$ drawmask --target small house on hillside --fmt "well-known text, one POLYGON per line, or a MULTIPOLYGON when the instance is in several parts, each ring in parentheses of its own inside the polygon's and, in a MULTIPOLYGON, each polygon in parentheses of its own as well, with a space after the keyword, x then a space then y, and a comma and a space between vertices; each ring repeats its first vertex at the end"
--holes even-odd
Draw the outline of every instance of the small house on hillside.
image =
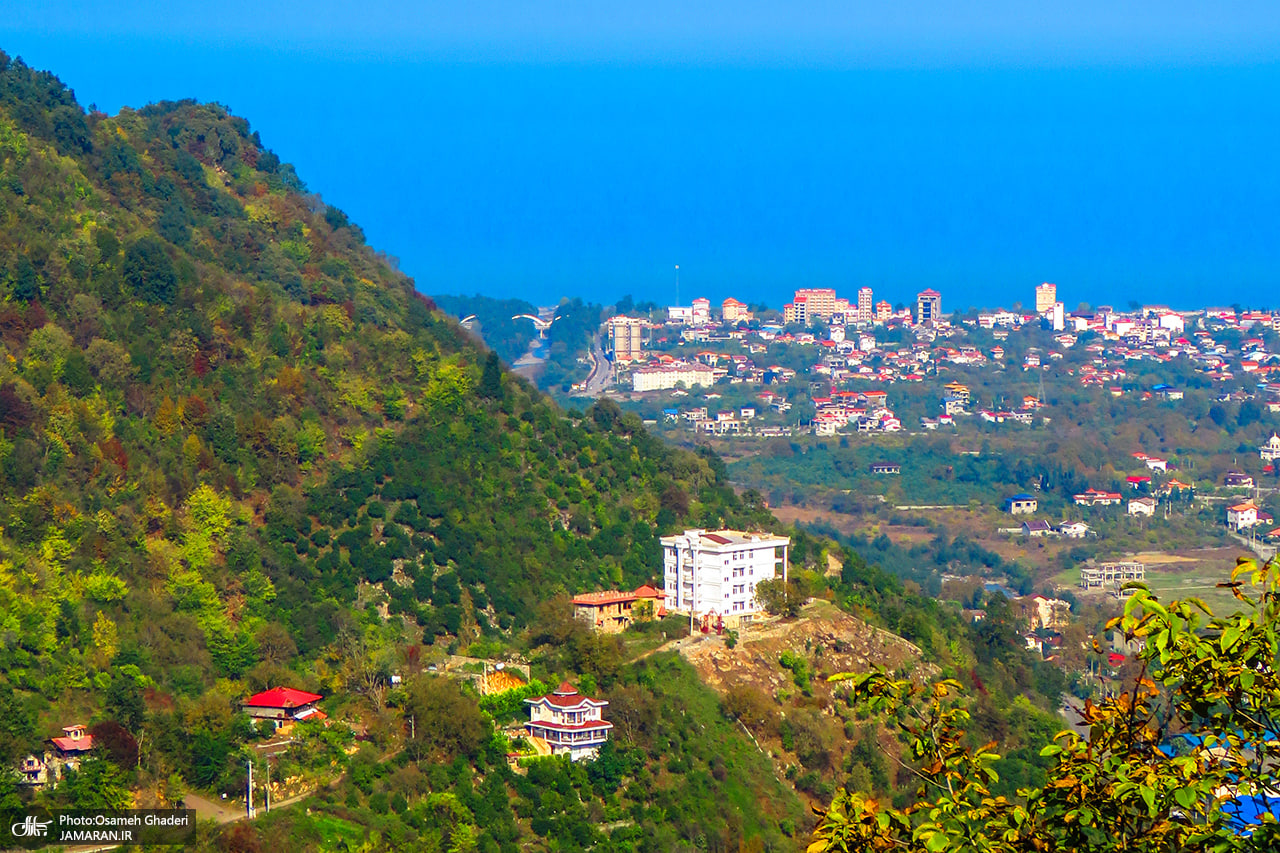
POLYGON ((1227 512, 1227 525, 1237 531, 1251 527, 1258 523, 1258 508, 1250 502, 1229 506, 1227 512))
POLYGON ((253 719, 270 720, 283 727, 290 725, 294 722, 311 719, 320 720, 326 719, 326 715, 317 706, 324 696, 286 687, 276 687, 247 698, 242 704, 243 711, 253 719))
POLYGON ((55 756, 64 763, 74 767, 78 765, 78 759, 92 751, 95 745, 93 736, 88 733, 86 726, 79 724, 63 727, 63 736, 51 738, 49 742, 53 745, 55 756))
POLYGON ((873 463, 870 467, 870 473, 878 475, 895 475, 900 474, 900 465, 895 463, 881 462, 879 463, 873 463))
POLYGON ((1053 529, 1049 522, 1042 520, 1030 520, 1023 523, 1021 527, 1022 535, 1030 537, 1043 537, 1051 534, 1053 529))
POLYGON ((1127 508, 1128 515, 1133 516, 1142 516, 1151 517, 1154 515, 1157 504, 1156 499, 1149 497, 1132 498, 1128 503, 1127 508))
POLYGON ((1037 511, 1038 503, 1036 498, 1028 494, 1018 494, 1006 500, 1006 508, 1009 513, 1014 515, 1023 514, 1031 514, 1037 511))
POLYGON ((544 741, 553 755, 568 755, 572 761, 594 758, 602 745, 606 742, 613 724, 602 719, 602 712, 609 702, 583 696, 566 680, 551 694, 524 700, 530 707, 531 719, 524 725, 530 736, 544 741))
POLYGON ((1236 487, 1253 488, 1255 484, 1254 480, 1251 476, 1239 471, 1233 470, 1227 472, 1224 476, 1224 485, 1228 487, 1236 487))

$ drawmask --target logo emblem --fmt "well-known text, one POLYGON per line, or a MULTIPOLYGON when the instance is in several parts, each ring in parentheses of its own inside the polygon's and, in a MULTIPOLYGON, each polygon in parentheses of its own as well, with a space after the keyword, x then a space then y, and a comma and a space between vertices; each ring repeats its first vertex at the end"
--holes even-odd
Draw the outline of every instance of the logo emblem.
POLYGON ((11 825, 11 832, 14 837, 20 838, 24 837, 35 838, 45 837, 52 820, 46 821, 39 821, 35 815, 28 815, 22 822, 11 825))

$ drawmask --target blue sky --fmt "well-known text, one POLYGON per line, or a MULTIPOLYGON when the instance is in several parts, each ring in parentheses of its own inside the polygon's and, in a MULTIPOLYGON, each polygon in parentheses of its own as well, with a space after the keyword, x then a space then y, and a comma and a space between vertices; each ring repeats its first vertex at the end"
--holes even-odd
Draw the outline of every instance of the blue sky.
POLYGON ((890 301, 906 301, 924 285, 943 290, 945 308, 1029 300, 1035 283, 1054 279, 1067 302, 1278 303, 1280 259, 1280 105, 1280 14, 1273 3, 1086 2, 706 3, 285 3, 8 2, 0 26, 0 48, 57 73, 82 99, 109 111, 164 98, 217 99, 248 119, 309 184, 364 225, 373 245, 397 257, 425 291, 523 295, 543 304, 567 294, 607 300, 626 292, 666 301, 675 298, 673 266, 681 264, 681 297, 726 295, 778 305, 798 286, 873 287, 890 301))

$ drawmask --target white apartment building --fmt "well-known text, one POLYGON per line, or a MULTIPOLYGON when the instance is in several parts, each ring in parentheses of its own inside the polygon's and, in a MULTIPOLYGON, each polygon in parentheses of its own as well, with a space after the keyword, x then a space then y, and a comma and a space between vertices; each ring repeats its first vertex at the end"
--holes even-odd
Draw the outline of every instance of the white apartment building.
POLYGON ((664 554, 664 593, 666 610, 687 613, 713 621, 722 617, 726 626, 733 627, 759 610, 754 594, 759 581, 788 576, 789 538, 762 533, 751 533, 729 530, 709 531, 691 528, 682 534, 660 538, 664 554))
POLYGON ((874 318, 873 293, 872 288, 868 287, 861 287, 858 292, 857 302, 858 306, 856 321, 860 323, 868 324, 872 322, 874 318))
POLYGON ((683 384, 687 389, 699 385, 708 387, 714 384, 715 378, 714 370, 705 364, 689 363, 637 369, 632 374, 633 390, 637 392, 671 389, 683 384))

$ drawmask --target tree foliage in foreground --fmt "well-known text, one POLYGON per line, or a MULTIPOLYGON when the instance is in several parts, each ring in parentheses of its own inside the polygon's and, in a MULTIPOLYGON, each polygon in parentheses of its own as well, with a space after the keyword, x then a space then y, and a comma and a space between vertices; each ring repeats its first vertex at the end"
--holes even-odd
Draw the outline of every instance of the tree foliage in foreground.
POLYGON ((1058 850, 1192 851, 1275 850, 1280 843, 1280 827, 1265 807, 1268 799, 1280 797, 1277 731, 1280 727, 1280 675, 1275 666, 1280 647, 1280 559, 1261 565, 1242 557, 1228 585, 1245 607, 1229 617, 1214 616, 1203 602, 1194 598, 1163 604, 1144 586, 1136 585, 1123 613, 1107 626, 1145 642, 1140 671, 1131 687, 1097 704, 1089 700, 1079 712, 1090 731, 1087 739, 1071 731, 1061 732, 1041 754, 1054 760, 1044 787, 1020 790, 1016 801, 990 794, 996 780, 994 742, 975 749, 966 746, 967 712, 955 695, 960 683, 948 680, 925 687, 879 674, 831 676, 833 680, 851 680, 855 696, 874 709, 897 715, 912 763, 907 767, 919 781, 917 801, 900 810, 856 792, 840 791, 814 831, 809 853, 887 850, 1053 851, 1058 850), (1262 818, 1242 818, 1257 811, 1262 818))

